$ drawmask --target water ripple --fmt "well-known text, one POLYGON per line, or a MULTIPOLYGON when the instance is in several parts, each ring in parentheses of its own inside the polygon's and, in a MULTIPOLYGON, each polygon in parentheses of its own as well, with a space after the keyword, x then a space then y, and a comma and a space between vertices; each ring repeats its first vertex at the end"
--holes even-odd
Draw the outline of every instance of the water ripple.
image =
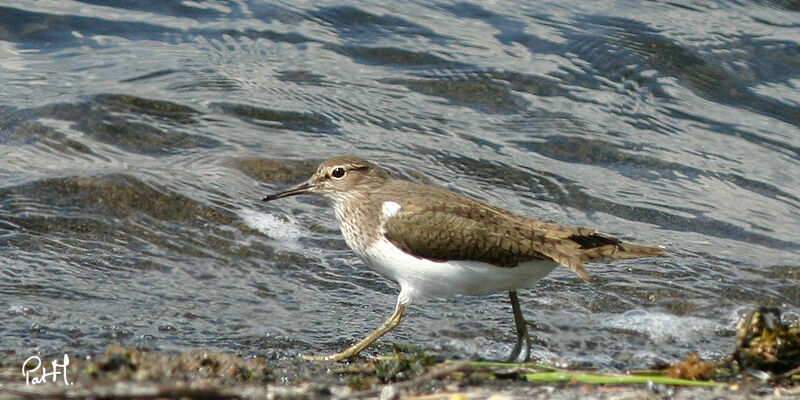
MULTIPOLYGON (((615 370, 680 359, 690 350, 717 357, 727 353, 737 312, 761 304, 782 306, 790 316, 798 313, 796 221, 800 220, 800 99, 796 96, 800 65, 796 9, 787 2, 628 4, 624 7, 595 2, 411 3, 395 8, 372 2, 355 5, 274 4, 256 1, 131 2, 71 1, 27 2, 0 7, 0 123, 0 302, 0 353, 62 352, 97 353, 110 343, 174 350, 195 347, 285 356, 345 346, 384 320, 396 300, 397 286, 376 276, 346 247, 327 201, 303 195, 264 204, 261 197, 306 179, 320 161, 338 154, 360 154, 402 177, 459 191, 522 214, 563 224, 587 226, 667 247, 668 258, 590 264, 592 286, 559 269, 522 297, 542 357, 615 370), (690 328, 691 340, 681 342, 670 332, 644 329, 669 323, 690 328)), ((501 295, 421 301, 394 335, 379 342, 374 351, 389 351, 392 342, 435 343, 432 349, 457 357, 505 354, 514 333, 506 297, 501 295)))

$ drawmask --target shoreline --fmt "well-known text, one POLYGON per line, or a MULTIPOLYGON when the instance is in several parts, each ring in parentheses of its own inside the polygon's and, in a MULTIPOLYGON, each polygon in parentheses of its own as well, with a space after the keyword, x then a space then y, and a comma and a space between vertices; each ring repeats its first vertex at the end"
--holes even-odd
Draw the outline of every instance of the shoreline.
MULTIPOLYGON (((760 381, 748 374, 742 374, 712 387, 675 385, 649 382, 634 384, 601 384, 583 383, 575 377, 585 373, 589 376, 623 377, 627 374, 603 374, 597 371, 557 370, 551 367, 534 364, 516 364, 437 360, 433 356, 420 352, 410 354, 396 349, 394 354, 373 359, 358 358, 348 363, 324 363, 308 361, 298 357, 269 360, 260 357, 244 358, 237 355, 196 350, 179 353, 140 350, 111 345, 103 355, 91 360, 71 360, 63 368, 63 375, 47 376, 47 381, 34 385, 27 381, 21 370, 24 360, 4 360, 0 366, 0 400, 44 398, 56 399, 92 398, 143 399, 178 398, 235 399, 311 399, 322 398, 345 399, 381 399, 406 398, 429 399, 501 399, 512 398, 553 399, 611 399, 660 398, 687 399, 721 397, 732 399, 782 399, 788 396, 800 396, 800 381, 793 380, 777 385, 760 381), (561 371, 566 378, 563 382, 532 382, 528 373, 561 371)), ((52 374, 51 359, 41 363, 52 374)), ((43 371, 31 369, 31 376, 37 376, 43 371)))

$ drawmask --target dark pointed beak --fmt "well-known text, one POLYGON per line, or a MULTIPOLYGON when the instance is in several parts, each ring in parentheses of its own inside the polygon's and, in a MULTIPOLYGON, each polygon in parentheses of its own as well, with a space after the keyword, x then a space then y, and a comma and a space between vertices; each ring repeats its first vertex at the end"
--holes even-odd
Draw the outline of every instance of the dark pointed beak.
POLYGON ((285 197, 293 196, 296 195, 312 193, 314 188, 312 184, 308 182, 305 182, 290 188, 284 191, 270 195, 265 196, 262 200, 266 202, 285 197))

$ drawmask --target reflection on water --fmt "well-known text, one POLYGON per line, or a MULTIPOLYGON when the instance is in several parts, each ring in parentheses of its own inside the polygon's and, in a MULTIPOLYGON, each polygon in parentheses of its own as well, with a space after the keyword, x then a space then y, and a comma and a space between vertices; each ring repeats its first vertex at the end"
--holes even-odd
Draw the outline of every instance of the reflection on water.
MULTIPOLYGON (((203 348, 280 356, 345 348, 389 315, 398 288, 367 270, 344 244, 329 207, 321 198, 302 197, 262 206, 261 196, 310 176, 319 160, 347 153, 371 159, 403 177, 460 191, 525 215, 566 224, 588 226, 668 247, 670 258, 590 265, 593 284, 584 283, 563 269, 522 295, 526 316, 535 323, 536 353, 542 358, 613 368, 639 367, 680 358, 692 350, 710 358, 730 352, 734 322, 742 311, 757 304, 784 307, 784 319, 800 319, 798 222, 800 218, 800 45, 796 33, 797 9, 784 2, 622 5, 551 2, 494 4, 433 2, 389 9, 379 5, 301 7, 289 4, 188 2, 27 1, 0 8, 0 242, 0 354, 89 354, 116 343, 159 349, 203 348)), ((500 358, 509 352, 515 335, 505 294, 433 300, 413 305, 405 322, 370 351, 385 351, 392 342, 412 343, 448 356, 500 358)))

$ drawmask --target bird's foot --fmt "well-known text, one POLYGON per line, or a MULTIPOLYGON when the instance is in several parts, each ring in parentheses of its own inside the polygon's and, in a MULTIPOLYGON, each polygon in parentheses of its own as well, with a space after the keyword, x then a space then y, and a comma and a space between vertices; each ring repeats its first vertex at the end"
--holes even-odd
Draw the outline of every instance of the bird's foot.
POLYGON ((525 362, 529 360, 531 349, 531 338, 526 332, 522 337, 518 337, 515 347, 506 362, 510 363, 525 362))

